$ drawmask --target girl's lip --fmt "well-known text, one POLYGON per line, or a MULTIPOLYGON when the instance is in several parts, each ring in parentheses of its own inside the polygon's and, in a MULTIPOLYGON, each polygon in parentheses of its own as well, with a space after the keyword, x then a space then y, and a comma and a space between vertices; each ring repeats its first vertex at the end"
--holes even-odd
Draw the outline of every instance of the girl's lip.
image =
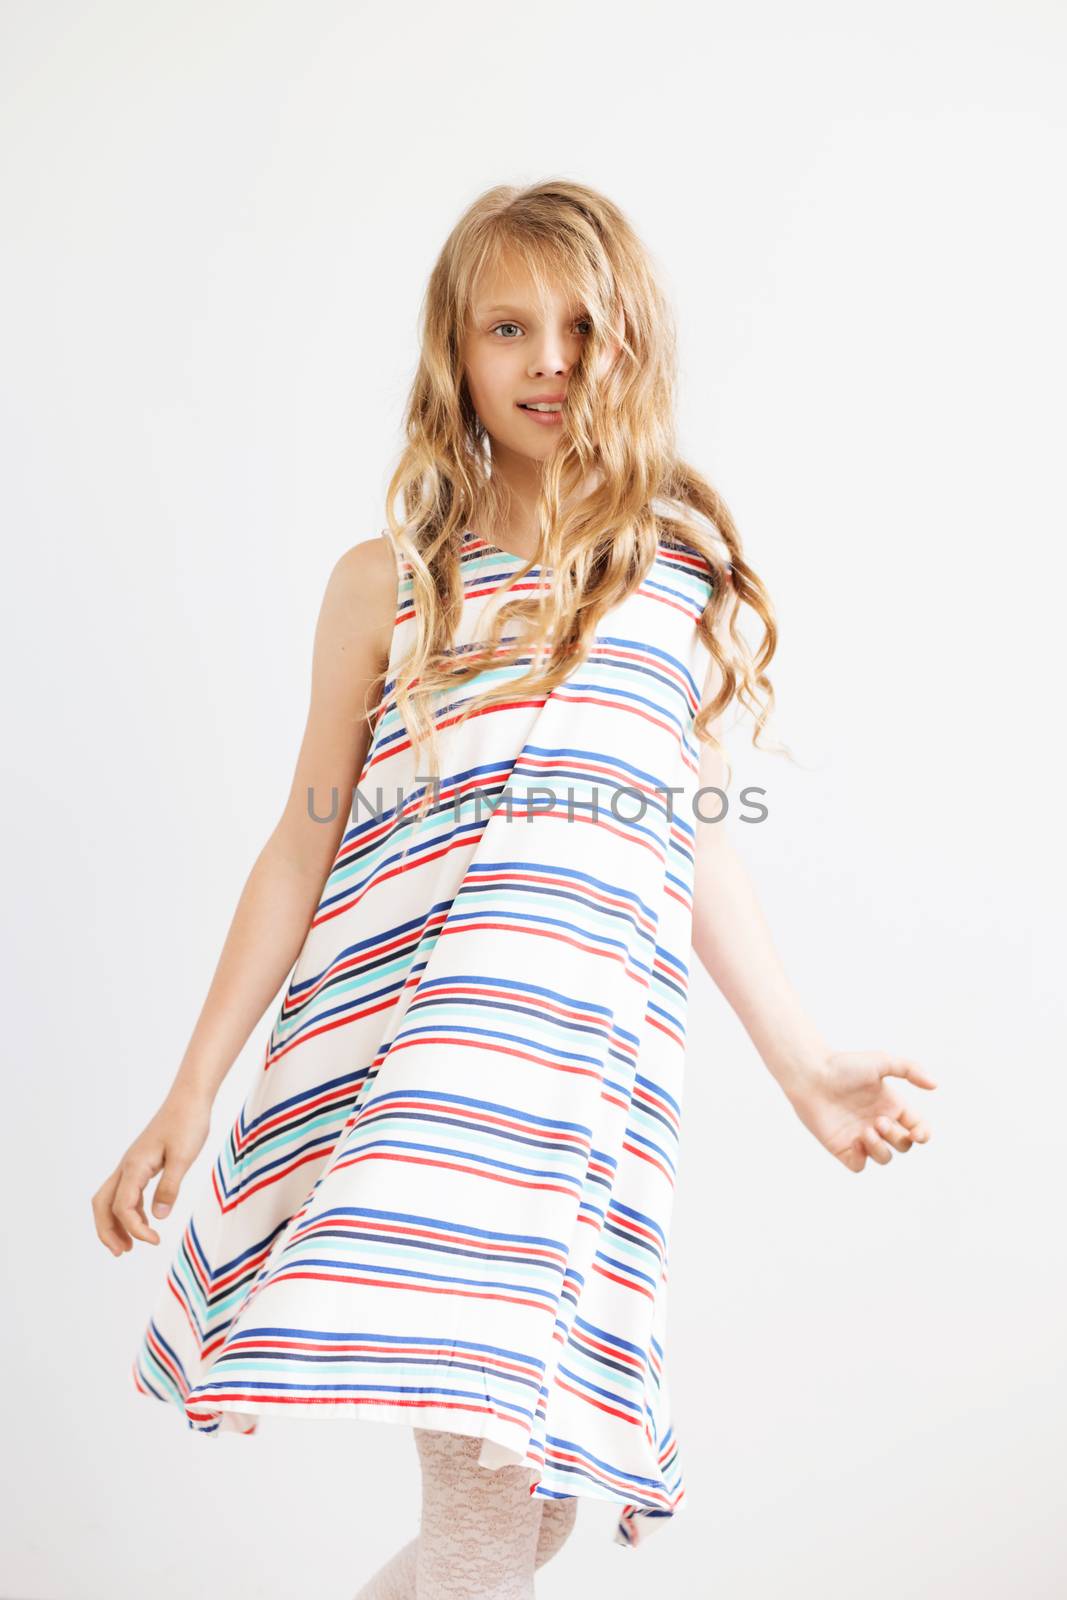
POLYGON ((527 410, 520 404, 516 408, 524 410, 524 415, 543 425, 558 425, 562 420, 562 412, 543 412, 527 410))

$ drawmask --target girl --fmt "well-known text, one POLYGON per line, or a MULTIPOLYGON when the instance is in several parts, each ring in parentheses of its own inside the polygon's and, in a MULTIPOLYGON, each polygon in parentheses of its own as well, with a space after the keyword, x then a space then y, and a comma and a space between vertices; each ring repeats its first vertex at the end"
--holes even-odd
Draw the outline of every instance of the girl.
POLYGON ((533 1574, 568 1536, 580 1496, 616 1503, 615 1539, 631 1547, 683 1504, 684 1479, 665 1362, 670 1219, 678 1163, 690 947, 726 996, 805 1127, 852 1173, 930 1137, 890 1080, 935 1087, 918 1065, 881 1052, 831 1052, 784 975, 750 885, 717 819, 729 779, 718 734, 733 701, 754 713, 756 743, 774 703, 766 669, 777 641, 773 610, 720 496, 675 453, 673 326, 647 253, 616 206, 580 183, 491 189, 460 218, 430 276, 404 453, 388 488, 388 531, 341 556, 328 582, 316 632, 310 712, 288 803, 246 882, 203 1009, 169 1094, 92 1199, 98 1236, 115 1255, 161 1239, 144 1214, 144 1187, 157 1172, 152 1214, 165 1217, 209 1132, 212 1098, 266 1006, 292 970, 256 1079, 196 1201, 132 1366, 138 1390, 179 1406, 196 1432, 254 1432, 262 1415, 336 1416, 410 1427, 423 1482, 419 1535, 360 1592, 364 1600, 533 1596, 533 1574), (742 603, 759 616, 764 636, 755 658, 734 623, 742 603))

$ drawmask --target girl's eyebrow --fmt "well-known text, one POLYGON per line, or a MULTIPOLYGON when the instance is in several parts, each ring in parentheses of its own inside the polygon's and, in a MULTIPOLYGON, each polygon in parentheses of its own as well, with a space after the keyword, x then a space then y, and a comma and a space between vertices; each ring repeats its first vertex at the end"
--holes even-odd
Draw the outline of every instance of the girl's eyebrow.
POLYGON ((505 313, 525 318, 533 314, 531 309, 514 305, 498 304, 485 309, 481 314, 486 317, 498 315, 505 313))

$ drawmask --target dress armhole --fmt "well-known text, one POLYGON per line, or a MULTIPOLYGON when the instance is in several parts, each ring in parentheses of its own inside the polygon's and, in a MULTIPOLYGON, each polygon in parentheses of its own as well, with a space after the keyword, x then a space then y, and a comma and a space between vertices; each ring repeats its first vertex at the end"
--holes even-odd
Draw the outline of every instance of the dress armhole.
POLYGON ((398 581, 402 578, 404 570, 403 558, 390 529, 387 527, 380 530, 380 536, 384 539, 393 555, 397 569, 398 581))
POLYGON ((390 530, 387 526, 380 530, 380 536, 385 540, 393 554, 396 567, 397 585, 394 606, 394 622, 386 671, 385 685, 390 688, 396 678, 398 664, 409 643, 410 620, 401 616, 409 586, 410 569, 390 530))

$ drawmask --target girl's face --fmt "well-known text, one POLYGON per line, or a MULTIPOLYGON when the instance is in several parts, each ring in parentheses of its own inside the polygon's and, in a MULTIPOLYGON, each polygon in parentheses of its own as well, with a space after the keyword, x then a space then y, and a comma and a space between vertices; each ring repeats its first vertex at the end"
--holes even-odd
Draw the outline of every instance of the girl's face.
MULTIPOLYGON (((499 460, 510 453, 533 460, 543 460, 552 452, 563 428, 560 412, 537 412, 521 409, 524 401, 563 402, 569 377, 591 327, 578 306, 554 290, 543 321, 531 282, 519 263, 509 259, 499 270, 484 276, 477 292, 463 348, 464 371, 472 403, 492 442, 494 459, 499 460)), ((605 352, 598 369, 601 376, 608 370, 618 351, 618 345, 605 352)))

